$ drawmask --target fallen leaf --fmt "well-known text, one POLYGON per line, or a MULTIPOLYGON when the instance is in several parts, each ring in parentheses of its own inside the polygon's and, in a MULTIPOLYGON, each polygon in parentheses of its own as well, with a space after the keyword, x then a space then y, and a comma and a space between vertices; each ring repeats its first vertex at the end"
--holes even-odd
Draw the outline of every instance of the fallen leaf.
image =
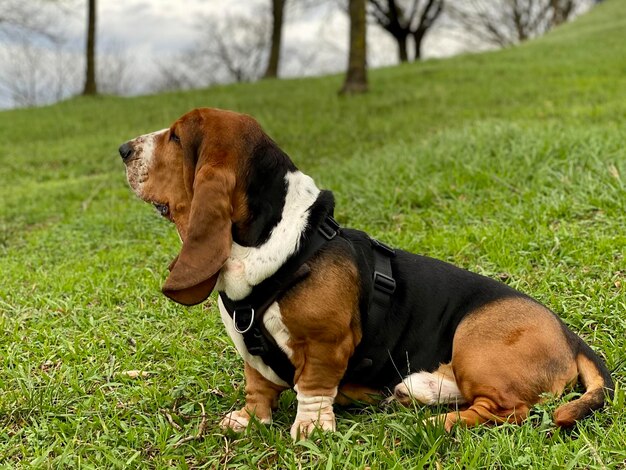
POLYGON ((125 375, 131 378, 140 378, 138 377, 144 378, 148 377, 150 374, 149 372, 138 370, 127 370, 129 371, 124 371, 120 374, 125 375))

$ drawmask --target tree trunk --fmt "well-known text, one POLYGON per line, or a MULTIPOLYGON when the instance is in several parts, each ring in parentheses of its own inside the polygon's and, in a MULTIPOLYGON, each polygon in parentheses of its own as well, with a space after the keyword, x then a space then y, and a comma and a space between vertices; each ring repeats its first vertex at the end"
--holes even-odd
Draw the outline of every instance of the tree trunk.
POLYGON ((574 8, 574 0, 551 0, 550 5, 552 12, 552 27, 561 25, 566 22, 571 15, 574 8))
POLYGON ((86 48, 86 75, 83 95, 93 95, 97 94, 96 75, 95 42, 96 44, 96 0, 88 0, 88 22, 86 48))
POLYGON ((395 36, 398 48, 399 57, 399 61, 402 63, 408 62, 407 38, 407 34, 403 34, 399 36, 395 36))
POLYGON ((347 94, 363 93, 367 91, 368 87, 367 82, 366 57, 366 9, 365 4, 366 0, 349 0, 350 30, 350 39, 348 68, 345 81, 340 93, 347 94))
POLYGON ((272 0, 272 10, 273 22, 270 53, 266 70, 263 78, 277 78, 279 65, 281 44, 284 8, 286 0, 272 0))
POLYGON ((422 44, 425 35, 425 31, 420 30, 418 29, 417 31, 413 32, 412 37, 413 35, 415 50, 414 60, 417 61, 421 60, 422 56, 422 50, 421 52, 422 44))

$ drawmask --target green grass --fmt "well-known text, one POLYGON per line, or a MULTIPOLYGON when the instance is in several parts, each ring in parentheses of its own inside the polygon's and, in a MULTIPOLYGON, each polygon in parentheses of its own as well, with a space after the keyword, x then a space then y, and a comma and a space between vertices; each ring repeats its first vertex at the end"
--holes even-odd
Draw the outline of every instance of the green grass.
POLYGON ((626 149, 626 60, 626 8, 621 0, 608 0, 587 15, 541 39, 513 49, 370 71, 371 92, 363 97, 338 98, 342 76, 260 83, 128 99, 114 98, 76 99, 50 107, 0 112, 0 463, 8 468, 27 467, 336 468, 419 468, 425 465, 446 468, 613 468, 626 466, 626 149), (543 404, 525 425, 458 429, 450 435, 422 426, 422 419, 437 411, 426 408, 338 409, 338 432, 293 444, 288 431, 295 414, 295 394, 284 393, 273 426, 256 426, 241 436, 224 436, 217 425, 222 414, 244 403, 242 364, 221 325, 213 300, 201 307, 185 308, 168 301, 159 291, 168 263, 180 246, 173 229, 130 192, 116 149, 120 143, 141 133, 164 127, 185 111, 198 106, 224 107, 254 115, 301 169, 335 192, 339 222, 363 229, 393 245, 436 257, 500 279, 546 303, 606 358, 619 387, 614 401, 567 433, 554 427, 549 419, 558 402, 543 404), (176 447, 181 438, 195 435, 201 422, 201 404, 207 409, 204 437, 176 447), (147 371, 145 378, 129 378, 124 371, 147 371))

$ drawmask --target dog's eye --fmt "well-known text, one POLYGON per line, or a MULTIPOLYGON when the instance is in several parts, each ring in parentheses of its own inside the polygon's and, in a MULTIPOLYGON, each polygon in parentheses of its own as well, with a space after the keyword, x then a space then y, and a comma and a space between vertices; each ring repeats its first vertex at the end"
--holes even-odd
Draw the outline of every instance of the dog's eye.
POLYGON ((166 204, 164 204, 154 203, 154 206, 161 216, 166 217, 169 215, 169 206, 166 204))
POLYGON ((170 133, 170 140, 175 142, 179 144, 180 144, 180 140, 179 136, 177 136, 172 130, 170 133))

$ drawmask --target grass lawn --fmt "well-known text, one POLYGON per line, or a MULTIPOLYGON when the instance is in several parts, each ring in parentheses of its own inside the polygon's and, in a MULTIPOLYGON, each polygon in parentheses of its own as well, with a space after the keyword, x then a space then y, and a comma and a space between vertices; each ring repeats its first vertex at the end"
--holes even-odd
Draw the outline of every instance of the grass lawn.
POLYGON ((626 6, 622 0, 606 0, 587 15, 541 39, 513 49, 370 71, 371 93, 350 99, 337 96, 342 76, 258 83, 129 99, 113 98, 77 99, 44 108, 0 112, 0 465, 12 467, 297 468, 511 468, 626 468, 626 68, 626 6), (544 302, 606 358, 619 388, 610 405, 567 432, 554 427, 549 419, 559 400, 543 404, 524 425, 457 429, 450 435, 422 425, 422 420, 438 410, 419 407, 338 409, 338 432, 293 444, 288 431, 295 414, 295 394, 284 392, 273 426, 256 426, 243 435, 224 435, 217 425, 222 415, 244 403, 242 363, 221 325, 214 300, 190 309, 175 304, 159 294, 167 266, 180 247, 174 229, 131 193, 116 149, 122 142, 141 133, 163 128, 188 109, 201 106, 229 108, 254 115, 303 171, 336 193, 338 221, 363 229, 390 244, 446 260, 506 282, 544 302), (176 445, 185 437, 194 436, 203 425, 203 437, 176 445))

